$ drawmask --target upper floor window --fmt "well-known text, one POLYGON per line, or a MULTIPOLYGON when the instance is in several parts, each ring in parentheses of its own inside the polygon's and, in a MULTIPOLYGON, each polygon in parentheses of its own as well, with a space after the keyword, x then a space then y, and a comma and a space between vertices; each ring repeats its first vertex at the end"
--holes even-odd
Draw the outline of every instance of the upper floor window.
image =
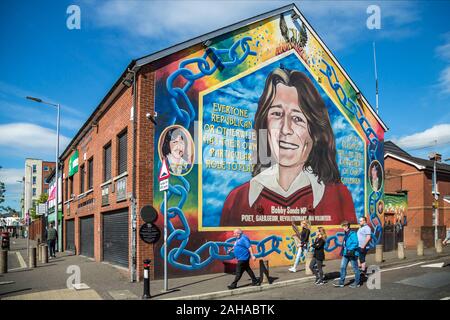
POLYGON ((85 165, 81 165, 80 168, 80 193, 84 193, 85 187, 85 165))
POLYGON ((36 196, 36 188, 33 188, 32 191, 32 195, 35 196, 36 196))
POLYGON ((127 171, 127 131, 125 131, 118 135, 118 172, 117 174, 119 175, 127 171))
POLYGON ((112 158, 111 149, 111 143, 110 143, 106 145, 103 150, 103 158, 104 164, 103 168, 104 170, 103 174, 104 178, 103 181, 105 182, 111 179, 111 156, 112 158))
POLYGON ((73 175, 71 178, 70 176, 68 180, 69 182, 69 193, 71 199, 73 194, 74 194, 73 185, 73 175))
POLYGON ((32 184, 35 185, 36 183, 36 176, 33 176, 32 179, 32 184))
POLYGON ((36 164, 33 164, 32 167, 32 172, 35 173, 37 172, 37 168, 36 164))
POLYGON ((44 171, 48 171, 49 169, 49 167, 48 166, 44 166, 44 171))
POLYGON ((88 169, 87 173, 88 177, 88 188, 89 190, 93 188, 93 158, 90 158, 88 161, 88 169))

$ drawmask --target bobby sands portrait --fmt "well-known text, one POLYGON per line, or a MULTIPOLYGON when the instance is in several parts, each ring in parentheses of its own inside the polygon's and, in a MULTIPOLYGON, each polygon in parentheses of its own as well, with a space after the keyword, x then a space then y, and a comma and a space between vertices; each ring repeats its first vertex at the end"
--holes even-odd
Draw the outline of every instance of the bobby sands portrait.
POLYGON ((253 125, 258 138, 258 149, 262 148, 261 143, 267 143, 267 156, 270 160, 264 162, 259 151, 251 180, 239 186, 229 193, 223 205, 220 226, 269 226, 288 225, 306 219, 313 225, 338 225, 342 221, 356 222, 355 209, 351 194, 346 186, 342 183, 336 160, 336 145, 328 113, 324 102, 317 89, 307 75, 299 71, 276 68, 267 77, 264 89, 260 97, 253 125))

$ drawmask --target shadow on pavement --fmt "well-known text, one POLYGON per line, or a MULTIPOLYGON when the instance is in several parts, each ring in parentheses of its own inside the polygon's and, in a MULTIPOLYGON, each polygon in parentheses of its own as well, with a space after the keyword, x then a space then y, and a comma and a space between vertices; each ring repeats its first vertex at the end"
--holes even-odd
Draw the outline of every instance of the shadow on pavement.
POLYGON ((159 294, 155 295, 151 294, 151 298, 150 299, 157 297, 163 296, 174 292, 178 292, 181 290, 177 289, 172 289, 166 292, 162 292, 159 294))
POLYGON ((15 293, 23 292, 24 291, 29 291, 33 289, 30 288, 27 288, 23 289, 17 290, 1 293, 0 292, 0 296, 3 296, 15 293))
POLYGON ((221 278, 225 276, 224 274, 219 276, 218 276, 206 279, 205 279, 198 281, 189 283, 179 286, 178 286, 173 289, 177 289, 186 287, 199 283, 215 279, 221 278))
POLYGON ((340 272, 332 272, 324 274, 324 280, 328 280, 327 281, 336 279, 340 277, 340 272))

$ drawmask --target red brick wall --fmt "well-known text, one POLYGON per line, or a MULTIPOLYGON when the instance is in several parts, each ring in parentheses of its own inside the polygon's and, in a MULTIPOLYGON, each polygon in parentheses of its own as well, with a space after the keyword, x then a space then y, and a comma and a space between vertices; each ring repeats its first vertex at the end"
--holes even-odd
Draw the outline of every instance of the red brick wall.
MULTIPOLYGON (((117 135, 127 128, 128 147, 127 152, 128 161, 127 166, 127 185, 126 189, 127 195, 131 192, 132 180, 132 122, 130 119, 130 112, 132 105, 132 88, 126 88, 111 105, 98 121, 97 126, 92 126, 91 130, 86 134, 76 147, 79 153, 79 168, 84 164, 86 169, 85 180, 85 192, 88 187, 88 160, 93 156, 93 191, 82 198, 78 199, 80 192, 80 169, 73 177, 73 192, 76 196, 72 199, 65 199, 65 190, 68 176, 69 158, 73 153, 72 151, 64 161, 64 168, 63 195, 64 203, 63 210, 65 220, 75 218, 75 245, 79 254, 80 243, 79 228, 80 223, 79 218, 94 215, 94 229, 95 233, 94 238, 95 243, 94 248, 94 256, 96 261, 102 261, 102 214, 122 209, 126 209, 130 207, 130 201, 128 197, 126 201, 116 202, 116 193, 109 192, 109 200, 110 204, 106 206, 102 206, 102 191, 101 184, 104 182, 103 177, 103 148, 107 143, 111 142, 112 157, 112 178, 118 176, 118 162, 117 164, 118 147, 117 135), (77 205, 93 199, 93 203, 80 208, 77 205), (67 207, 70 202, 70 209, 67 207)), ((65 235, 64 237, 64 248, 65 246, 65 235)))
MULTIPOLYGON (((408 191, 408 203, 407 218, 408 224, 405 228, 405 247, 410 248, 415 247, 420 239, 424 240, 429 238, 429 229, 433 226, 432 211, 433 213, 432 204, 433 201, 431 171, 420 170, 413 166, 389 157, 385 159, 385 173, 386 177, 385 186, 385 192, 390 193, 394 193, 400 190, 404 190, 408 191)), ((450 228, 450 205, 443 200, 443 195, 450 195, 450 175, 437 174, 438 185, 438 189, 441 194, 439 200, 439 225, 443 231, 445 227, 450 228)), ((426 246, 432 246, 431 242, 427 240, 426 246)))
POLYGON ((46 180, 49 175, 55 167, 55 162, 53 162, 43 161, 42 166, 42 193, 46 193, 45 190, 45 189, 49 189, 49 184, 46 184, 46 180), (44 171, 44 167, 47 166, 48 166, 48 171, 44 171))
MULTIPOLYGON (((136 183, 137 201, 137 230, 144 223, 139 214, 142 207, 146 205, 152 205, 153 201, 153 171, 154 133, 154 125, 150 120, 146 118, 146 113, 154 114, 154 73, 148 65, 142 69, 139 77, 138 86, 137 131, 138 129, 137 152, 137 179, 136 183)), ((137 242, 137 275, 140 280, 143 276, 143 260, 149 258, 152 260, 152 265, 154 265, 153 245, 147 244, 138 237, 137 242)), ((154 268, 151 266, 151 278, 154 278, 154 268)))

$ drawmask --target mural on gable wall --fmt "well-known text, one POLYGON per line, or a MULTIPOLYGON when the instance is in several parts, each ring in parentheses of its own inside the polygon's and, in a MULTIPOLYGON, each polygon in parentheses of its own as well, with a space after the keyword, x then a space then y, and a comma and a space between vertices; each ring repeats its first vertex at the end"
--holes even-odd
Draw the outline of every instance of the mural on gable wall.
MULTIPOLYGON (((312 241, 318 226, 326 227, 328 235, 326 249, 329 257, 338 255, 343 234, 339 226, 344 219, 356 225, 358 217, 367 216, 373 229, 375 242, 381 238, 382 225, 377 207, 383 196, 383 146, 384 131, 363 102, 358 102, 355 91, 318 40, 300 19, 294 21, 289 13, 245 27, 212 40, 208 47, 197 46, 170 56, 156 72, 155 107, 158 114, 158 124, 155 130, 155 143, 158 147, 154 161, 154 176, 158 174, 162 159, 166 159, 171 173, 168 197, 168 258, 171 274, 184 274, 188 271, 223 271, 223 263, 234 257, 226 251, 233 245, 232 231, 239 226, 249 235, 257 252, 256 256, 268 258, 272 266, 291 264, 295 254, 292 223, 299 225, 301 220, 309 220, 312 226, 312 241)), ((163 212, 163 196, 155 178, 154 193, 154 206, 163 212)), ((161 241, 156 248, 156 274, 161 277, 163 249, 161 241)), ((162 228, 163 217, 157 221, 162 228)))

